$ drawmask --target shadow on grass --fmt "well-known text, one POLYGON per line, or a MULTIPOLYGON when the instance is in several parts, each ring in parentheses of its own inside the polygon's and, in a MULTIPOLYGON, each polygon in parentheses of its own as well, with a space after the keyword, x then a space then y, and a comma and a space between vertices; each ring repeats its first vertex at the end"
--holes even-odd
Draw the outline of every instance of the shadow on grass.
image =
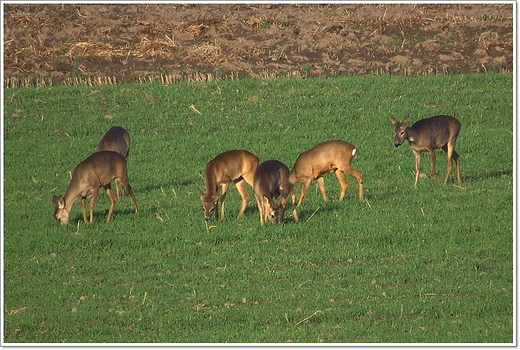
POLYGON ((500 178, 506 176, 512 176, 514 170, 510 169, 506 169, 508 170, 499 170, 483 172, 475 174, 470 175, 462 173, 462 179, 463 183, 466 181, 470 182, 474 182, 479 181, 483 179, 487 179, 500 178))

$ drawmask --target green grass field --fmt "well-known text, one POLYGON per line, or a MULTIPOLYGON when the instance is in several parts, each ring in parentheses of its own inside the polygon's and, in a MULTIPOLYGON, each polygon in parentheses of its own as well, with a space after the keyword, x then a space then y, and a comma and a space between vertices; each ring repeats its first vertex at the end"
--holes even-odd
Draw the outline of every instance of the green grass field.
MULTIPOLYGON (((314 79, 235 80, 206 83, 58 87, 11 89, 4 90, 4 266, 4 343, 223 343, 482 343, 514 343, 513 318, 513 74, 485 74, 412 77, 375 76, 314 79), (202 175, 207 162, 218 153, 239 147, 255 153, 261 160, 278 159, 291 168, 299 153, 328 139, 342 139, 355 144, 359 153, 352 165, 364 173, 365 201, 357 201, 357 182, 350 176, 346 199, 338 202, 339 186, 333 173, 325 177, 330 201, 324 202, 314 182, 299 211, 300 223, 294 223, 287 210, 285 224, 260 226, 252 189, 247 187, 251 197, 244 217, 236 218, 241 200, 234 186, 229 187, 225 221, 213 220, 205 225, 198 189, 204 189, 202 175), (71 170, 94 151, 105 130, 114 125, 122 125, 132 136, 128 173, 142 215, 136 218, 128 195, 118 201, 112 223, 105 223, 109 198, 101 189, 93 224, 83 224, 80 200, 71 211, 71 225, 59 228, 53 218, 52 195, 65 194, 71 170), (463 124, 456 148, 461 157, 463 183, 459 186, 453 173, 447 186, 435 184, 430 175, 414 187, 414 158, 407 141, 401 148, 394 148, 390 113, 400 119, 410 111, 410 122, 436 114, 451 114, 463 124)), ((442 180, 446 169, 446 155, 439 149, 436 166, 442 180)), ((422 170, 429 175, 429 157, 423 154, 422 170)))

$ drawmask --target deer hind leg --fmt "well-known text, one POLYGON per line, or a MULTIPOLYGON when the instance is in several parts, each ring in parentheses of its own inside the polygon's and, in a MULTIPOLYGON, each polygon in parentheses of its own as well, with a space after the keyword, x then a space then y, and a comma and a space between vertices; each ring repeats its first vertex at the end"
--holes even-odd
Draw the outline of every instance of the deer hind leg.
POLYGON ((135 211, 136 215, 139 215, 139 212, 138 207, 136 201, 134 192, 128 181, 128 177, 124 176, 120 178, 116 178, 116 187, 118 179, 121 184, 123 189, 125 189, 129 194, 131 198, 135 211))
POLYGON ((457 176, 457 180, 459 184, 462 183, 461 175, 460 164, 459 154, 453 150, 453 152, 452 156, 456 164, 457 176))
POLYGON ((117 203, 117 197, 116 195, 111 188, 109 184, 108 186, 105 186, 105 189, 108 196, 109 196, 110 202, 109 212, 107 218, 106 222, 110 222, 112 218, 116 203, 117 203))
POLYGON ((238 216, 242 216, 244 213, 247 206, 247 202, 249 199, 249 195, 246 188, 244 179, 239 180, 241 181, 236 182, 236 187, 242 198, 242 201, 240 210, 238 216))
POLYGON ((348 168, 344 170, 344 172, 354 177, 358 183, 358 197, 359 201, 363 201, 363 173, 358 170, 352 167, 348 167, 348 168))
POLYGON ((325 184, 324 179, 323 177, 319 177, 318 179, 317 177, 317 181, 320 193, 321 193, 324 200, 326 201, 328 200, 326 192, 325 184))
POLYGON ((86 202, 86 197, 83 197, 82 200, 82 209, 84 221, 86 224, 88 221, 87 217, 86 202))
POLYGON ((460 174, 460 163, 459 156, 455 151, 455 142, 450 141, 448 144, 443 147, 443 149, 447 154, 448 159, 447 170, 444 183, 446 186, 449 175, 451 174, 453 160, 456 164, 457 174, 457 179, 458 183, 462 182, 460 174))

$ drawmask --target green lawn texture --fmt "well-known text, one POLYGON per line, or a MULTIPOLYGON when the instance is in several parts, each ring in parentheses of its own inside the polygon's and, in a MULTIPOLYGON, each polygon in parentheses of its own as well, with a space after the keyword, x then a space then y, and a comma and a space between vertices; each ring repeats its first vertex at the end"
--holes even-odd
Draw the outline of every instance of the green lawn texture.
MULTIPOLYGON (((513 343, 513 74, 494 74, 409 77, 384 76, 253 80, 105 86, 82 86, 4 89, 3 185, 4 227, 3 253, 4 343, 474 343, 513 343), (261 226, 251 186, 246 187, 251 195, 244 217, 237 217, 241 199, 232 184, 226 200, 226 219, 204 222, 199 190, 205 190, 202 175, 207 162, 222 151, 246 148, 261 160, 278 159, 292 168, 298 154, 325 140, 342 139, 357 146, 357 156, 351 164, 364 173, 365 199, 358 202, 356 180, 347 176, 350 185, 344 200, 339 202, 339 186, 333 173, 325 176, 329 200, 324 202, 314 182, 299 209, 300 223, 295 223, 287 210, 284 224, 261 226), (142 215, 136 217, 128 194, 117 202, 112 223, 105 223, 110 201, 101 188, 93 224, 83 223, 79 199, 71 210, 70 225, 60 228, 53 219, 52 195, 64 194, 75 166, 93 152, 104 133, 113 125, 123 126, 131 135, 128 175, 142 215), (400 120, 410 111, 410 122, 438 114, 449 114, 459 119, 462 125, 456 149, 460 155, 463 183, 457 185, 454 170, 446 186, 435 183, 429 173, 429 156, 422 154, 422 171, 428 175, 414 188, 414 157, 407 141, 399 148, 394 148, 390 113, 400 120)), ((446 154, 437 150, 437 170, 442 181, 446 170, 446 154)))

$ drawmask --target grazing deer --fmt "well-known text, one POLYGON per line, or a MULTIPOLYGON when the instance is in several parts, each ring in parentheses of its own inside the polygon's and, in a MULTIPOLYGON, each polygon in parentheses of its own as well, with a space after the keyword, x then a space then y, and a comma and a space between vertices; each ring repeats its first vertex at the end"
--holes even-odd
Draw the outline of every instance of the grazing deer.
POLYGON ((461 127, 460 123, 456 118, 445 115, 439 115, 417 121, 411 127, 407 127, 409 119, 409 112, 401 123, 393 116, 389 116, 394 127, 394 143, 395 147, 399 147, 407 138, 415 157, 415 187, 417 185, 420 174, 420 159, 421 153, 426 151, 430 154, 431 166, 431 172, 435 181, 438 182, 436 170, 436 155, 435 150, 441 148, 447 153, 448 161, 447 170, 444 182, 445 186, 452 169, 452 159, 455 160, 457 172, 457 179, 458 183, 462 183, 460 171, 460 164, 459 155, 455 150, 456 141, 461 127))
MULTIPOLYGON (((260 217, 260 222, 262 226, 268 219, 273 223, 279 223, 283 222, 286 205, 286 197, 290 192, 294 206, 295 200, 295 196, 293 186, 289 181, 289 170, 286 165, 276 160, 269 160, 260 164, 256 170, 254 176, 253 186, 256 200, 258 206, 260 217)), ((297 209, 293 209, 293 216, 296 222, 298 222, 297 209)))
POLYGON ((317 180, 321 194, 326 201, 327 198, 323 176, 328 173, 334 171, 339 182, 341 189, 339 200, 343 200, 348 184, 344 172, 354 177, 358 183, 358 197, 361 202, 363 199, 363 174, 359 171, 351 166, 351 161, 356 155, 356 148, 351 144, 341 140, 334 140, 321 143, 304 152, 299 155, 289 176, 289 181, 294 185, 301 182, 303 186, 298 202, 297 206, 300 206, 306 193, 310 186, 313 179, 317 180))
POLYGON ((63 225, 68 224, 70 211, 76 200, 80 197, 82 198, 82 208, 84 221, 87 223, 86 198, 91 195, 90 206, 90 223, 93 223, 95 202, 98 196, 100 187, 104 187, 110 199, 110 205, 107 222, 111 221, 117 198, 111 189, 111 182, 114 178, 118 179, 131 196, 136 215, 139 215, 134 193, 128 181, 127 172, 127 166, 124 157, 115 152, 109 151, 100 151, 93 154, 77 165, 72 174, 72 178, 64 197, 53 195, 54 215, 57 222, 63 225))
POLYGON ((238 191, 242 198, 242 204, 238 216, 242 216, 246 208, 249 195, 245 186, 246 181, 249 185, 253 186, 253 179, 255 171, 259 163, 259 158, 248 151, 242 150, 231 150, 221 153, 214 158, 207 164, 204 174, 205 187, 208 193, 199 192, 203 204, 204 216, 205 220, 210 219, 218 207, 218 189, 221 188, 221 214, 220 218, 223 219, 225 215, 225 199, 230 182, 234 182, 238 191))
MULTIPOLYGON (((97 147, 96 152, 103 151, 112 151, 116 152, 120 154, 127 160, 129 155, 130 145, 130 136, 128 132, 123 128, 119 126, 113 126, 107 131, 99 143, 97 147)), ((117 178, 116 181, 116 191, 118 199, 120 197, 119 192, 119 186, 117 178)))

